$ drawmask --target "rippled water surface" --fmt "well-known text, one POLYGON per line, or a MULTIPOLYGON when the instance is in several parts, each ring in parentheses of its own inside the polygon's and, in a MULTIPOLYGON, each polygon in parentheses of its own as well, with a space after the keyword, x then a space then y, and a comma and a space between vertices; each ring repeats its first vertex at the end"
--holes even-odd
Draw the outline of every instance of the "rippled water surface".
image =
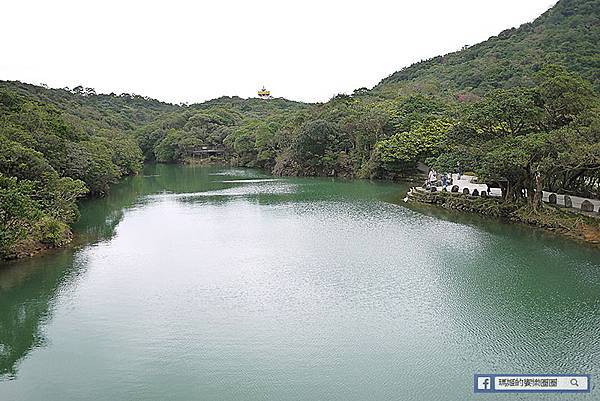
POLYGON ((75 247, 43 256, 0 266, 0 400, 339 400, 600 399, 596 383, 600 382, 600 251, 527 228, 424 208, 408 208, 401 202, 407 187, 398 184, 322 179, 277 179, 252 170, 151 165, 143 174, 120 183, 108 198, 83 202, 75 247), (595 390, 585 395, 472 395, 472 380, 474 373, 590 373, 595 390))

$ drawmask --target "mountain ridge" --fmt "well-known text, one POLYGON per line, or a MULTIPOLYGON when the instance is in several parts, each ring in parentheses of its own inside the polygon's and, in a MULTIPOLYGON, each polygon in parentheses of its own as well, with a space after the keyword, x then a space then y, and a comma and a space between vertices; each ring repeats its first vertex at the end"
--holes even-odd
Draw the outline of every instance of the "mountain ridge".
POLYGON ((596 88, 600 87, 600 0, 561 0, 533 21, 514 28, 507 29, 488 39, 465 49, 439 56, 413 64, 391 74, 376 85, 373 90, 380 91, 391 85, 418 81, 423 82, 429 81, 435 83, 444 90, 472 90, 479 93, 500 87, 531 86, 533 74, 546 64, 561 64, 592 82, 596 88))

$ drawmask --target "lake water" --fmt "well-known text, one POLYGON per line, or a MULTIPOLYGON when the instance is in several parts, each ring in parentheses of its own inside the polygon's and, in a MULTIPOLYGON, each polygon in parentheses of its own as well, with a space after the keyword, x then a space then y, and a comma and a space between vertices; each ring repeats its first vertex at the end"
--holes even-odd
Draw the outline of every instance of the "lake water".
POLYGON ((158 165, 146 167, 145 174, 122 181, 107 198, 83 202, 75 247, 0 266, 0 400, 415 400, 600 399, 598 384, 589 395, 473 395, 473 373, 591 373, 593 383, 600 383, 600 251, 528 228, 422 207, 407 207, 401 201, 408 187, 400 184, 301 178, 274 178, 253 170, 158 165))

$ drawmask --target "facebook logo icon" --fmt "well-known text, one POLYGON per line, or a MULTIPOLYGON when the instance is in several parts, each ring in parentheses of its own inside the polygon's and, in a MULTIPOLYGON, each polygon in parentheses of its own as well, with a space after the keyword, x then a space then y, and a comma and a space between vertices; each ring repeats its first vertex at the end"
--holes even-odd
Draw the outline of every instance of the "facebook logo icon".
POLYGON ((476 391, 487 391, 491 390, 492 382, 492 378, 489 376, 476 376, 476 391))

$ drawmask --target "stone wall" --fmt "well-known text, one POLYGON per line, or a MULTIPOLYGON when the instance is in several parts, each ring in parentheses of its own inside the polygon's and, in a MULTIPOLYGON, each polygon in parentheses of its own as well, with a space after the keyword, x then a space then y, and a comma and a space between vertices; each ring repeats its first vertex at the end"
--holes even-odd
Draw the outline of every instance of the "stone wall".
POLYGON ((405 201, 433 205, 444 208, 494 217, 538 227, 562 235, 596 245, 600 245, 600 219, 580 213, 574 209, 551 207, 545 207, 537 212, 533 211, 524 204, 506 203, 499 198, 483 197, 450 192, 430 192, 420 188, 411 188, 405 201))
POLYGON ((448 209, 470 212, 497 217, 508 217, 518 208, 514 205, 505 203, 499 198, 484 197, 452 192, 431 192, 418 188, 412 188, 408 194, 408 201, 421 203, 432 204, 448 209))

